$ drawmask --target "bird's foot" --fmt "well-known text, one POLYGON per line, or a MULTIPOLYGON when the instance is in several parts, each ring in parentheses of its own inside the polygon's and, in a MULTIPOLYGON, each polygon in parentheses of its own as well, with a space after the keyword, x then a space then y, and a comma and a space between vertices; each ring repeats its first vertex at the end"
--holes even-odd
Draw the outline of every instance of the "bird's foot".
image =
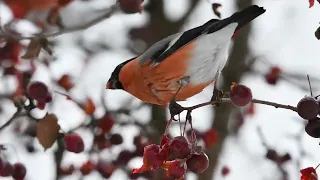
MULTIPOLYGON (((210 102, 216 101, 220 102, 224 95, 224 94, 223 90, 216 88, 214 88, 213 93, 213 94, 210 101, 212 101, 210 102)), ((217 108, 219 105, 220 104, 216 104, 217 108)))
POLYGON ((185 107, 183 107, 176 102, 175 100, 171 100, 169 105, 169 109, 171 117, 171 119, 175 120, 176 121, 174 118, 174 116, 179 114, 186 109, 183 108, 185 107))

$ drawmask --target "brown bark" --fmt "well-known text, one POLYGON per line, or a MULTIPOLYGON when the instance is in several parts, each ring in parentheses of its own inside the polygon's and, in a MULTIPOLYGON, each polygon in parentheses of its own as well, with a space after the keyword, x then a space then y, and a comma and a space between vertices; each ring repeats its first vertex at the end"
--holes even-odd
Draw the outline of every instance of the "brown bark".
MULTIPOLYGON (((223 71, 223 84, 221 88, 224 90, 230 89, 231 83, 240 81, 247 68, 246 69, 245 61, 249 50, 248 43, 248 39, 250 31, 250 23, 240 30, 240 33, 235 40, 231 54, 230 54, 228 62, 223 71)), ((209 168, 202 174, 198 176, 198 180, 212 180, 214 174, 218 169, 216 168, 218 164, 219 157, 223 148, 224 141, 228 135, 227 128, 231 112, 235 110, 235 106, 231 104, 224 104, 219 107, 215 108, 215 114, 214 121, 211 127, 219 131, 219 139, 218 143, 211 148, 206 151, 210 161, 209 168)), ((238 0, 236 4, 238 9, 243 9, 248 6, 252 4, 252 0, 238 0)))

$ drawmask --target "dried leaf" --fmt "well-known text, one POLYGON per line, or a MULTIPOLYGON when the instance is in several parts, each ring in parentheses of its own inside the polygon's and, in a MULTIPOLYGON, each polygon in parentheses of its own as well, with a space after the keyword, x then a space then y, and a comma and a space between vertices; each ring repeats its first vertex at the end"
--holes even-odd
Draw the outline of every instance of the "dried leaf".
POLYGON ((219 7, 221 7, 221 4, 217 3, 213 3, 212 5, 212 9, 215 15, 219 17, 220 18, 221 18, 221 14, 218 10, 219 7))
POLYGON ((30 59, 38 57, 39 54, 41 49, 40 39, 38 38, 33 38, 29 44, 27 48, 27 49, 26 53, 22 56, 21 57, 21 58, 26 59, 30 59))
POLYGON ((47 52, 48 52, 49 55, 52 55, 52 51, 50 45, 49 47, 49 42, 47 38, 40 38, 40 43, 42 48, 47 52))
POLYGON ((51 147, 57 139, 59 133, 60 127, 57 122, 57 118, 55 114, 47 114, 44 118, 37 123, 36 130, 36 134, 38 139, 40 143, 44 148, 45 150, 51 147))
POLYGON ((95 109, 96 109, 94 104, 92 100, 90 99, 89 98, 85 104, 84 104, 82 108, 83 108, 83 109, 87 115, 92 115, 94 113, 95 109))

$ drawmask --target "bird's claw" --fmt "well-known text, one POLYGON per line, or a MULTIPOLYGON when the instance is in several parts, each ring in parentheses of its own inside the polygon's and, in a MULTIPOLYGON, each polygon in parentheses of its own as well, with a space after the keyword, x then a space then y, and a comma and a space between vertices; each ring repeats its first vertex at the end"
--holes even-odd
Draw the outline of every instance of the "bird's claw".
MULTIPOLYGON (((220 102, 224 95, 224 93, 221 89, 215 88, 214 87, 213 94, 210 101, 212 101, 210 102, 216 101, 220 102)), ((216 106, 219 106, 219 104, 216 104, 216 106)))
POLYGON ((170 101, 169 108, 169 109, 171 117, 171 119, 175 120, 176 121, 174 118, 174 116, 180 114, 183 110, 184 112, 184 108, 176 102, 174 100, 170 101))

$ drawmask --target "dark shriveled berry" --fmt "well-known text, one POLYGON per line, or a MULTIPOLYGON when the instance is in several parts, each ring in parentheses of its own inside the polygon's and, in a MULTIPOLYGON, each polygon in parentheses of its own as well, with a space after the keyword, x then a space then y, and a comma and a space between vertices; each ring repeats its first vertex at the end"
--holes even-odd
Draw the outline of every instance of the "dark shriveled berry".
POLYGON ((113 134, 110 138, 110 140, 111 144, 115 145, 119 145, 123 143, 123 139, 121 135, 119 134, 113 134))
POLYGON ((198 174, 202 173, 208 168, 209 164, 209 160, 207 155, 203 152, 199 155, 194 154, 192 157, 187 160, 187 166, 189 170, 193 172, 198 174))
POLYGON ((175 158, 182 159, 186 158, 190 155, 191 151, 191 146, 187 140, 184 136, 176 136, 171 142, 169 148, 170 154, 175 158))
POLYGON ((304 97, 298 102, 297 107, 297 111, 300 117, 302 117, 304 119, 312 119, 316 118, 319 112, 319 105, 315 98, 311 97, 304 97))
POLYGON ((232 87, 231 85, 230 96, 230 100, 236 105, 241 106, 245 106, 250 103, 250 102, 252 99, 252 94, 251 90, 247 87, 243 85, 238 85, 240 84, 233 83, 232 87))
POLYGON ((308 121, 308 122, 305 128, 306 133, 310 136, 315 138, 319 138, 320 136, 320 121, 308 121))

